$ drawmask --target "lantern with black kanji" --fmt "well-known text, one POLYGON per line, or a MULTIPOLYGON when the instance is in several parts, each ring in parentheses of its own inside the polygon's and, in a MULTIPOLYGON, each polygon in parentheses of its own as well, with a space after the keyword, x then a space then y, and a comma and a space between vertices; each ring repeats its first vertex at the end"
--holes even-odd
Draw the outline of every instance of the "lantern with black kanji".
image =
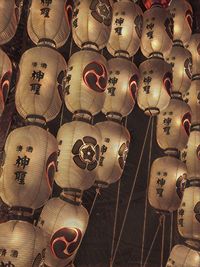
POLYGON ((16 88, 16 92, 15 101, 17 110, 22 117, 30 120, 37 121, 49 121, 55 118, 59 112, 61 107, 62 102, 61 100, 63 79, 66 74, 66 70, 67 66, 65 61, 61 54, 60 54, 55 50, 51 48, 45 47, 37 47, 27 50, 22 56, 19 66, 20 71, 18 80, 16 88))
POLYGON ((41 43, 51 45, 58 48, 65 44, 68 38, 70 32, 72 15, 72 1, 67 0, 51 1, 53 0, 44 1, 32 0, 29 13, 27 25, 27 30, 30 37, 32 41, 36 44, 41 43))
POLYGON ((43 260, 46 244, 42 230, 27 222, 21 221, 12 220, 5 223, 0 224, 0 260, 1 266, 7 266, 11 267, 15 266, 20 267, 25 267, 41 266, 43 260))
POLYGON ((113 5, 113 14, 111 32, 109 40, 107 46, 108 51, 114 56, 119 56, 132 57, 137 51, 139 49, 142 32, 143 22, 143 13, 140 7, 136 4, 129 0, 122 0, 120 1, 116 1, 113 5))
POLYGON ((137 98, 139 107, 144 111, 146 115, 156 115, 158 114, 167 107, 170 101, 172 84, 172 69, 170 64, 166 63, 163 59, 159 58, 151 58, 141 63, 139 68, 140 74, 138 96, 137 98))
POLYGON ((108 76, 107 71, 107 63, 105 58, 100 54, 94 51, 80 51, 73 54, 69 60, 69 64, 67 73, 65 89, 65 103, 68 109, 73 113, 77 111, 88 112, 93 115, 99 112, 102 108, 104 103, 105 97, 105 91, 106 89, 108 76))
POLYGON ((5 156, 3 168, 3 172, 0 179, 1 188, 0 193, 2 199, 7 205, 12 206, 28 207, 26 208, 36 209, 42 206, 48 199, 52 192, 52 188, 57 161, 57 154, 58 148, 56 138, 47 131, 37 126, 26 126, 13 130, 8 137, 5 146, 5 156))
POLYGON ((60 267, 68 266, 73 260, 81 243, 83 237, 85 233, 87 226, 89 217, 86 209, 82 205, 78 204, 73 204, 61 194, 61 198, 53 198, 47 202, 42 211, 39 221, 38 226, 43 230, 46 237, 47 243, 47 248, 45 256, 45 263, 47 266, 60 267))
POLYGON ((130 140, 130 135, 128 131, 125 127, 118 123, 113 121, 106 121, 102 122, 96 123, 96 127, 100 130, 102 138, 102 143, 100 155, 99 165, 97 170, 97 174, 95 183, 100 187, 108 186, 110 184, 115 182, 120 179, 125 165, 128 153, 130 140))
POLYGON ((151 206, 159 211, 166 211, 171 212, 177 210, 180 205, 183 192, 185 185, 186 185, 187 173, 186 165, 178 159, 174 157, 169 156, 165 156, 155 160, 152 165, 151 170, 150 177, 150 181, 148 191, 148 198, 151 206))
POLYGON ((190 42, 189 42, 187 47, 190 52, 191 52, 192 56, 193 65, 192 68, 193 77, 198 76, 199 79, 200 77, 200 33, 196 33, 191 36, 190 42))

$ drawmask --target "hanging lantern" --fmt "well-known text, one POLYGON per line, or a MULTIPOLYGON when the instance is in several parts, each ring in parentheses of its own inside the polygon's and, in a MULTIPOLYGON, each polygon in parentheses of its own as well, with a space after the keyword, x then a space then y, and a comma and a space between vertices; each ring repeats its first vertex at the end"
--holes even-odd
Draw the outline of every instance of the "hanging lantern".
POLYGON ((61 107, 62 101, 61 102, 62 86, 63 78, 65 77, 66 67, 66 63, 63 57, 55 50, 51 48, 45 47, 36 47, 26 51, 21 58, 19 66, 20 70, 19 79, 17 84, 16 91, 15 101, 17 110, 22 117, 31 120, 45 121, 49 121, 55 118, 59 112, 61 107))
POLYGON ((135 104, 137 94, 139 78, 139 72, 135 64, 128 60, 123 58, 114 58, 108 61, 108 70, 109 72, 108 83, 106 91, 106 96, 102 112, 103 111, 106 114, 115 114, 117 117, 117 113, 121 117, 127 116, 132 110, 135 104))
POLYGON ((126 57, 132 57, 138 50, 140 45, 140 41, 142 33, 143 21, 143 13, 140 7, 136 4, 128 0, 123 0, 119 2, 116 1, 113 5, 113 15, 111 32, 109 40, 107 46, 109 53, 114 56, 120 56, 122 55, 126 57))
POLYGON ((172 250, 169 257, 166 267, 199 267, 200 265, 200 255, 199 251, 195 250, 183 245, 176 245, 172 250))
POLYGON ((189 42, 187 47, 190 52, 191 52, 192 56, 193 65, 192 68, 192 72, 194 77, 196 76, 200 77, 200 33, 196 33, 191 36, 190 42, 189 42))
POLYGON ((5 223, 0 224, 0 260, 1 266, 12 267, 14 266, 19 267, 25 267, 41 266, 46 245, 43 233, 40 229, 27 222, 21 221, 17 221, 13 220, 5 223))
POLYGON ((25 127, 17 128, 9 134, 5 146, 5 162, 3 166, 3 172, 0 179, 1 185, 1 190, 0 194, 3 201, 8 205, 12 207, 13 206, 27 207, 33 209, 41 207, 48 199, 52 191, 52 186, 54 178, 54 173, 56 168, 58 145, 57 147, 57 142, 53 135, 38 126, 27 126, 25 127))
POLYGON ((152 165, 151 170, 150 177, 150 181, 148 191, 148 198, 151 206, 159 211, 165 211, 172 212, 178 209, 180 205, 183 192, 186 183, 187 171, 185 164, 178 159, 174 157, 169 156, 165 156, 155 160, 152 165))
POLYGON ((87 227, 89 217, 86 209, 81 205, 74 205, 61 195, 62 199, 58 198, 53 198, 47 202, 42 211, 39 221, 38 225, 44 232, 46 236, 47 244, 47 248, 45 258, 45 265, 52 267, 64 267, 71 263, 75 256, 80 245, 85 232, 87 227))
POLYGON ((170 101, 171 94, 172 80, 172 70, 171 66, 162 59, 158 58, 151 58, 141 63, 139 68, 140 72, 139 88, 138 93, 138 104, 140 108, 144 111, 146 115, 156 115, 158 114, 167 107, 170 101))
POLYGON ((182 42, 184 45, 189 42, 189 41, 191 37, 192 31, 193 17, 193 13, 192 8, 188 1, 184 0, 172 0, 170 5, 168 9, 170 12, 173 18, 174 22, 174 41, 178 40, 182 42))
POLYGON ((44 1, 32 0, 32 1, 28 18, 27 26, 27 30, 30 37, 32 41, 36 44, 40 43, 47 44, 51 45, 58 48, 64 45, 69 35, 71 26, 72 12, 73 7, 72 6, 72 1, 68 0, 50 1, 44 1))
POLYGON ((170 5, 171 0, 143 0, 143 4, 145 5, 146 9, 150 9, 153 5, 160 5, 165 8, 168 7, 169 3, 170 5))
POLYGON ((73 113, 77 111, 86 111, 94 115, 99 112, 100 112, 103 106, 105 98, 105 92, 107 84, 107 64, 106 60, 103 56, 98 53, 94 51, 80 51, 73 54, 69 60, 68 72, 67 73, 65 91, 65 103, 68 109, 73 113))
POLYGON ((125 165, 128 153, 130 140, 130 135, 127 129, 123 126, 116 122, 110 121, 106 121, 102 122, 96 123, 96 127, 100 130, 102 138, 102 143, 100 156, 99 165, 97 170, 96 183, 99 187, 105 187, 112 183, 113 183, 120 179, 125 165))
POLYGON ((89 47, 98 50, 102 49, 107 43, 109 38, 111 26, 112 14, 112 9, 109 0, 82 0, 80 1, 75 1, 75 5, 73 14, 72 29, 73 38, 77 46, 84 48, 89 47))
POLYGON ((180 150, 184 149, 188 141, 189 136, 190 132, 191 116, 191 111, 189 106, 185 102, 180 99, 175 99, 175 98, 170 100, 170 103, 166 109, 162 111, 162 113, 158 115, 157 125, 156 132, 157 137, 157 141, 160 147, 170 154, 173 150, 180 150))
POLYGON ((150 9, 144 12, 144 22, 141 40, 141 50, 144 55, 144 56, 148 57, 153 54, 157 53, 158 54, 164 55, 166 57, 170 52, 172 47, 173 39, 173 20, 169 12, 165 9, 160 6, 156 5, 150 9))
POLYGON ((68 123, 64 124, 59 130, 57 136, 58 143, 59 149, 58 166, 58 170, 55 176, 55 180, 58 185, 64 189, 77 189, 81 191, 89 188, 93 185, 97 170, 98 162, 99 162, 100 144, 101 137, 98 129, 90 124, 82 121, 75 121, 68 123))

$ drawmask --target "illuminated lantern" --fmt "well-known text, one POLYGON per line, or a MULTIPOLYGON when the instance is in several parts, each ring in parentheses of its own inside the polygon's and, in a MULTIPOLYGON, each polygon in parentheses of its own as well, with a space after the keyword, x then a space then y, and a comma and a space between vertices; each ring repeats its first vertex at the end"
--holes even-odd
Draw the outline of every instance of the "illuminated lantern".
POLYGON ((58 148, 56 138, 47 131, 37 126, 26 126, 13 130, 8 137, 5 146, 5 162, 3 166, 3 172, 0 179, 1 185, 1 198, 7 205, 11 206, 29 207, 27 208, 35 209, 41 207, 48 199, 52 191, 52 186, 54 178, 54 174, 56 167, 58 148))
POLYGON ((146 115, 156 115, 158 114, 167 107, 170 101, 171 94, 172 80, 172 70, 171 66, 162 59, 158 58, 151 58, 141 63, 139 68, 140 72, 139 88, 138 93, 138 99, 137 97, 139 107, 144 111, 146 115))
POLYGON ((43 234, 42 230, 27 222, 21 221, 12 220, 5 223, 0 224, 0 261, 2 266, 10 266, 25 267, 41 266, 43 260, 46 243, 43 234))
POLYGON ((102 112, 103 111, 106 114, 115 114, 116 116, 123 117, 128 115, 132 110, 135 104, 137 94, 139 78, 139 72, 135 64, 128 60, 121 58, 114 58, 108 61, 108 70, 109 72, 108 83, 106 91, 106 96, 102 112))
POLYGON ((149 9, 154 5, 157 4, 157 5, 161 5, 161 6, 166 8, 170 4, 171 0, 143 0, 143 2, 146 8, 149 9))
POLYGON ((75 256, 80 245, 86 229, 87 227, 89 217, 86 209, 81 205, 72 204, 68 199, 61 195, 61 199, 59 198, 53 198, 47 202, 42 211, 39 221, 38 226, 43 229, 46 236, 47 244, 47 248, 45 258, 45 265, 52 267, 64 267, 68 264, 71 263, 75 256))
POLYGON ((165 156, 155 160, 152 165, 151 170, 150 176, 150 180, 148 192, 148 198, 151 206, 159 211, 167 211, 172 212, 178 209, 180 205, 183 192, 186 183, 187 171, 185 164, 178 159, 174 157, 169 156, 165 156))
POLYGON ((139 49, 142 32, 143 22, 143 13, 140 7, 136 4, 128 0, 122 0, 113 4, 113 15, 111 32, 109 40, 107 46, 108 51, 114 56, 122 55, 126 57, 132 57, 137 51, 139 49))
POLYGON ((183 245, 176 245, 172 250, 169 257, 166 267, 199 267, 200 265, 200 255, 199 251, 195 250, 183 245))
POLYGON ((65 43, 68 38, 70 32, 72 13, 72 4, 69 3, 72 2, 68 0, 50 1, 46 1, 32 0, 32 1, 28 18, 27 26, 27 30, 30 37, 32 41, 36 44, 41 43, 51 45, 58 48, 65 44, 65 43))
POLYGON ((189 44, 188 42, 188 47, 187 47, 190 52, 191 52, 192 56, 193 65, 192 68, 192 72, 194 77, 196 76, 200 77, 200 33, 197 33, 192 35, 189 44))
POLYGON ((155 5, 150 9, 144 12, 144 22, 141 41, 141 50, 144 55, 144 56, 148 57, 153 54, 160 54, 166 56, 170 53, 172 47, 173 41, 173 20, 169 12, 164 8, 158 5, 155 5))
POLYGON ((105 91, 106 89, 108 76, 107 71, 107 64, 106 60, 103 56, 98 53, 94 51, 80 51, 73 54, 69 60, 68 72, 67 73, 65 89, 65 102, 68 109, 73 113, 76 111, 86 111, 94 115, 102 109, 105 98, 105 91))
POLYGON ((82 121, 74 121, 62 125, 58 132, 57 137, 59 150, 58 165, 58 170, 55 176, 55 180, 58 185, 64 189, 74 189, 85 190, 89 188, 93 185, 97 170, 99 160, 101 135, 98 129, 90 124, 82 121))
POLYGON ((102 49, 107 43, 109 38, 111 25, 112 15, 112 9, 109 0, 82 0, 80 1, 75 1, 75 5, 73 15, 72 26, 72 30, 73 38, 75 42, 80 48, 84 48, 89 47, 98 50, 102 49))
POLYGON ((30 120, 47 121, 54 119, 59 112, 62 104, 61 98, 62 88, 62 83, 66 73, 66 63, 63 57, 55 50, 51 48, 45 47, 36 47, 26 51, 22 56, 19 66, 20 72, 18 83, 17 82, 15 101, 17 110, 22 117, 30 120))
POLYGON ((192 33, 193 13, 192 8, 188 1, 184 0, 172 0, 170 5, 168 9, 170 12, 173 18, 174 22, 174 41, 178 40, 182 42, 184 45, 189 42, 192 33))
POLYGON ((96 123, 96 127, 100 130, 102 138, 102 143, 99 164, 97 171, 96 184, 100 187, 106 186, 119 180, 122 174, 125 165, 128 152, 129 148, 130 139, 130 135, 127 129, 123 126, 116 122, 110 121, 106 121, 102 122, 96 123))
POLYGON ((174 98, 170 100, 170 103, 166 109, 161 112, 158 116, 156 132, 157 137, 157 141, 160 147, 166 151, 166 153, 169 153, 173 151, 180 150, 184 149, 188 141, 189 136, 190 132, 191 116, 191 110, 189 106, 185 102, 180 99, 176 99, 174 98))

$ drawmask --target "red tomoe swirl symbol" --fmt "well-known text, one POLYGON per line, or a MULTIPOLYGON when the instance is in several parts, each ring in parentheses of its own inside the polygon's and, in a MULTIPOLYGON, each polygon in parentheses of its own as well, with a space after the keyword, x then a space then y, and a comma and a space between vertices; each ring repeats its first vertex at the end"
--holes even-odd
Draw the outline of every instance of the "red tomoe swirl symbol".
POLYGON ((188 113, 185 113, 182 119, 182 124, 188 136, 189 136, 190 132, 191 120, 191 116, 190 112, 186 112, 188 113))
POLYGON ((73 0, 67 0, 66 4, 65 5, 65 11, 67 15, 67 21, 69 26, 71 27, 72 18, 73 12, 73 7, 74 5, 73 0))
POLYGON ((169 2, 170 4, 171 0, 143 0, 143 2, 146 8, 149 9, 150 9, 153 4, 161 4, 164 8, 165 6, 165 8, 169 6, 169 2))
POLYGON ((197 157, 200 161, 200 144, 197 148, 197 157))
POLYGON ((95 62, 90 62, 85 68, 83 72, 83 78, 86 85, 91 89, 97 92, 104 92, 106 88, 108 77, 106 69, 102 64, 95 62))
POLYGON ((192 30, 193 20, 192 15, 193 17, 191 10, 187 10, 185 17, 186 15, 186 19, 188 23, 191 30, 192 30))
POLYGON ((138 88, 138 81, 139 79, 137 75, 135 73, 130 79, 129 84, 129 88, 131 92, 132 98, 133 96, 134 100, 136 100, 138 88))
POLYGON ((48 185, 50 190, 52 189, 54 179, 54 175, 56 170, 57 164, 57 153, 55 152, 53 152, 49 157, 46 164, 46 176, 48 185))
POLYGON ((167 72, 167 74, 166 72, 163 79, 163 83, 166 90, 169 95, 170 96, 171 96, 172 84, 172 77, 173 79, 172 74, 171 72, 167 72))
POLYGON ((71 228, 65 227, 67 228, 63 228, 54 233, 54 234, 51 239, 50 244, 53 255, 60 259, 66 259, 70 257, 75 251, 78 247, 80 243, 82 238, 82 234, 80 230, 76 228, 71 228))
POLYGON ((3 101, 1 102, 4 103, 5 103, 8 93, 9 89, 10 82, 11 76, 11 72, 9 71, 5 73, 2 78, 0 84, 0 96, 3 101))

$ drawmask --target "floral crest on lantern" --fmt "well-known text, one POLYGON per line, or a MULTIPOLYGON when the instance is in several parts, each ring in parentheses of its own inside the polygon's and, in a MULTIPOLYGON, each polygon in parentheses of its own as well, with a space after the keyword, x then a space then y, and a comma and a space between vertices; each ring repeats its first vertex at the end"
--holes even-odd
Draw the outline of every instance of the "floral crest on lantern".
POLYGON ((119 149, 118 154, 119 156, 118 161, 121 168, 122 169, 124 168, 126 161, 129 149, 129 143, 127 140, 127 142, 122 144, 119 149))
POLYGON ((109 1, 110 0, 95 0, 91 2, 90 8, 92 11, 91 13, 94 18, 101 23, 105 24, 106 26, 110 26, 111 24, 111 18, 112 20, 111 11, 111 7, 109 1))

